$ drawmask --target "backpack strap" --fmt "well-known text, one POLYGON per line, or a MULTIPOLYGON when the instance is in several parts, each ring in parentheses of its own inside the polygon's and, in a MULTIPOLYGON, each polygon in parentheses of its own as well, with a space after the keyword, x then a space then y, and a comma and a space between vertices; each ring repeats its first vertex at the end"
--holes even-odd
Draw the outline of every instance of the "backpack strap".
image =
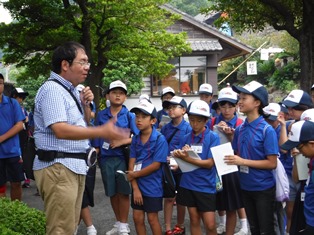
POLYGON ((242 124, 243 123, 242 119, 238 118, 237 118, 235 126, 237 127, 238 126, 242 124))
POLYGON ((211 120, 211 122, 210 129, 213 130, 214 124, 215 126, 216 118, 217 117, 213 117, 211 120))

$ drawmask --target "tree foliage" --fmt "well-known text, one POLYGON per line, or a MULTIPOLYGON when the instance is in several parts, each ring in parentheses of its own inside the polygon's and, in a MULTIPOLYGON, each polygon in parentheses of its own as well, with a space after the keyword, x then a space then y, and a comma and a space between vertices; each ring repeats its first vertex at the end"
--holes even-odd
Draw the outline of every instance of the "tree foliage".
MULTIPOLYGON (((249 44, 255 48, 258 48, 265 42, 264 48, 276 47, 282 48, 284 52, 271 55, 268 61, 260 60, 260 52, 257 53, 248 60, 251 61, 257 61, 257 75, 247 75, 246 66, 246 62, 234 73, 226 80, 220 84, 220 89, 226 86, 226 82, 231 84, 238 83, 245 84, 253 80, 256 80, 269 87, 269 88, 278 89, 285 92, 295 88, 297 83, 300 72, 300 63, 298 46, 298 42, 285 31, 277 32, 263 34, 249 34, 247 33, 239 37, 240 41, 244 43, 249 44), (282 66, 276 66, 276 62, 278 59, 283 60, 287 60, 289 57, 289 62, 282 66)), ((218 81, 222 81, 227 75, 245 59, 243 58, 237 58, 222 62, 218 70, 218 81)))
MULTIPOLYGON (((168 64, 169 59, 191 51, 190 47, 186 42, 186 37, 185 33, 175 34, 168 33, 166 29, 179 17, 170 14, 160 6, 166 3, 166 0, 124 0, 120 1, 110 0, 65 0, 61 1, 39 0, 11 0, 3 3, 4 7, 10 11, 14 21, 7 25, 1 23, 0 46, 5 53, 3 59, 5 63, 16 63, 18 67, 24 65, 25 69, 21 75, 22 79, 32 78, 36 79, 41 76, 49 76, 51 52, 59 45, 66 41, 72 40, 80 42, 84 45, 91 64, 91 73, 87 82, 94 91, 96 100, 98 100, 95 85, 101 85, 101 81, 104 76, 104 70, 108 65, 109 61, 119 63, 125 60, 129 61, 146 75, 150 74, 165 75, 171 70, 172 65, 168 64)), ((139 92, 135 88, 133 92, 139 92)), ((126 78, 131 75, 125 74, 126 78)))
POLYGON ((190 15, 195 16, 200 13, 200 10, 209 6, 210 4, 211 3, 207 0, 171 0, 170 3, 172 5, 182 11, 190 15))
POLYGON ((300 75, 301 87, 305 90, 309 90, 314 80, 314 27, 313 29, 314 21, 313 15, 314 11, 314 2, 306 0, 294 1, 296 0, 216 0, 212 0, 213 5, 211 7, 207 8, 205 12, 212 11, 224 12, 228 13, 228 17, 220 18, 217 23, 220 25, 225 22, 228 22, 232 28, 239 32, 248 31, 254 31, 254 32, 263 30, 270 25, 277 30, 285 30, 300 43, 300 64, 301 70, 300 75))

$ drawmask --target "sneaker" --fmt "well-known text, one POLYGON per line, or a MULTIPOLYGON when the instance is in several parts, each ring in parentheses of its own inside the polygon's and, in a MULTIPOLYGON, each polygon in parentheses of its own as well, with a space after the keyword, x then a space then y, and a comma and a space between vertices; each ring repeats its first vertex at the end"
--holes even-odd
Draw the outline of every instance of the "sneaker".
POLYGON ((246 232, 242 229, 241 229, 236 233, 233 235, 248 235, 248 232, 246 232))
POLYGON ((185 233, 185 228, 182 228, 177 225, 176 225, 174 229, 172 230, 172 234, 177 235, 184 235, 185 233))
POLYGON ((93 225, 92 227, 88 228, 87 229, 87 235, 97 235, 97 231, 93 225))
POLYGON ((220 224, 217 228, 217 234, 223 234, 226 230, 224 225, 220 224))
POLYGON ((118 234, 121 235, 127 235, 131 232, 130 231, 128 224, 124 225, 121 225, 120 223, 119 232, 118 234))
POLYGON ((165 233, 165 235, 173 235, 173 234, 172 230, 167 230, 165 233))
POLYGON ((22 186, 22 188, 30 188, 30 184, 28 183, 24 183, 22 186))
POLYGON ((106 232, 106 235, 118 235, 119 233, 118 228, 115 224, 112 229, 110 231, 106 232))

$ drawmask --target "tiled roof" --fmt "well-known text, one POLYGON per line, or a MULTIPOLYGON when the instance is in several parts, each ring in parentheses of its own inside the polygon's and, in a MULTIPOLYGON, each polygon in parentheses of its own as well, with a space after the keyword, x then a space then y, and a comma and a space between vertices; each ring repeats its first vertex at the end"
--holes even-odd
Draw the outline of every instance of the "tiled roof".
POLYGON ((222 51, 223 49, 221 45, 218 40, 219 39, 209 39, 203 40, 205 39, 199 40, 194 40, 188 39, 190 40, 187 40, 191 45, 192 50, 195 51, 222 51))

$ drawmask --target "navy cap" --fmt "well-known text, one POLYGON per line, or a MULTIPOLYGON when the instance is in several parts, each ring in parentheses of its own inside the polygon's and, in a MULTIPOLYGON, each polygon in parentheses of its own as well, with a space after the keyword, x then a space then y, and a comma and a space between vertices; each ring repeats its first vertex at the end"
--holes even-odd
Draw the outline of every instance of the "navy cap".
POLYGON ((291 131, 289 132, 288 141, 286 141, 282 146, 281 144, 281 148, 285 150, 289 150, 296 147, 302 143, 314 140, 314 122, 305 120, 304 120, 293 123, 291 127, 291 131))
POLYGON ((232 88, 235 92, 249 94, 254 96, 261 101, 263 107, 268 105, 268 94, 267 90, 263 85, 256 81, 251 81, 251 82, 247 84, 243 87, 237 86, 232 86, 232 88))
POLYGON ((306 92, 302 90, 292 90, 288 95, 283 101, 283 104, 291 108, 295 107, 299 105, 304 105, 310 108, 311 106, 312 108, 313 104, 310 95, 306 92))
POLYGON ((183 107, 183 108, 187 108, 187 104, 185 100, 181 97, 177 96, 174 96, 170 99, 172 100, 167 100, 163 101, 162 105, 164 109, 166 109, 171 105, 179 105, 183 107))

